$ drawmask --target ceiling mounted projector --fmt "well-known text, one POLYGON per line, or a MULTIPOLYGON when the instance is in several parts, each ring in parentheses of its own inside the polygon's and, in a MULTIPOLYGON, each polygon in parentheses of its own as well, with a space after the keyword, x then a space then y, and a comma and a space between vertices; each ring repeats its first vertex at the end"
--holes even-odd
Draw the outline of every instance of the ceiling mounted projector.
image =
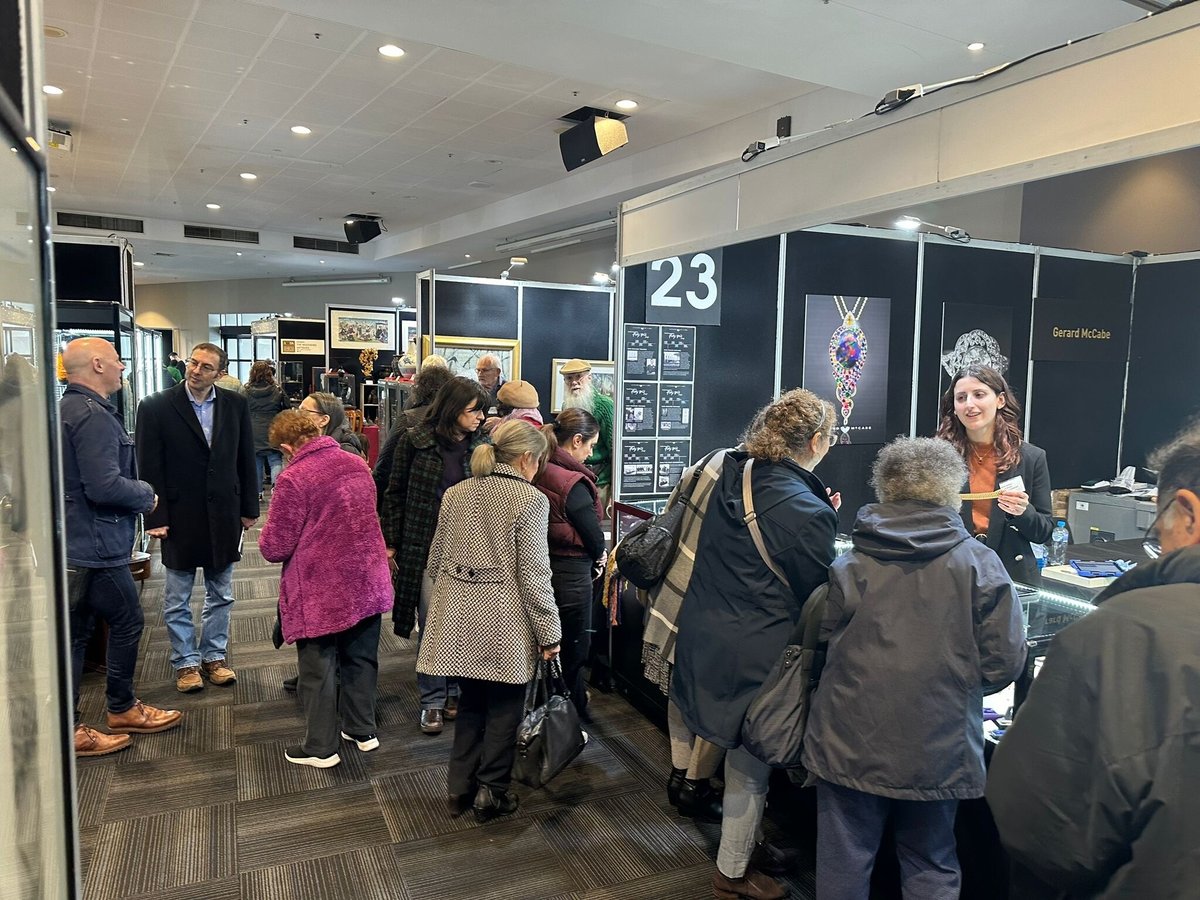
POLYGON ((386 229, 380 216, 356 214, 351 214, 345 217, 344 226, 347 243, 360 244, 368 242, 376 237, 386 229))

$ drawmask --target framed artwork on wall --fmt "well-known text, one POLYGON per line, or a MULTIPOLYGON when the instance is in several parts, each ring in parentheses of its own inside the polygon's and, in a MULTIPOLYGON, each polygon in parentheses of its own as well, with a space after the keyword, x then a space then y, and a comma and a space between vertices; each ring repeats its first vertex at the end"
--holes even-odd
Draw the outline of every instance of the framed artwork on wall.
POLYGON ((327 328, 330 350, 361 350, 370 348, 397 352, 398 328, 397 311, 384 309, 327 306, 327 328))
POLYGON ((408 352, 410 344, 413 346, 415 354, 416 347, 415 344, 417 336, 417 323, 415 318, 400 318, 399 323, 401 333, 400 338, 400 343, 397 352, 401 354, 408 352))
MULTIPOLYGON (((591 366, 593 387, 596 392, 605 394, 610 397, 614 397, 615 387, 615 362, 610 360, 586 360, 591 366)), ((559 372, 563 365, 568 362, 569 358, 553 358, 550 382, 552 386, 551 401, 551 414, 558 414, 562 409, 567 393, 565 381, 559 372)))
MULTIPOLYGON (((476 379, 476 362, 485 355, 495 355, 499 360, 502 377, 507 381, 520 379, 520 362, 519 341, 510 339, 482 338, 459 336, 436 335, 436 352, 445 358, 452 374, 476 379)), ((421 359, 431 354, 429 335, 425 334, 422 338, 421 359)))

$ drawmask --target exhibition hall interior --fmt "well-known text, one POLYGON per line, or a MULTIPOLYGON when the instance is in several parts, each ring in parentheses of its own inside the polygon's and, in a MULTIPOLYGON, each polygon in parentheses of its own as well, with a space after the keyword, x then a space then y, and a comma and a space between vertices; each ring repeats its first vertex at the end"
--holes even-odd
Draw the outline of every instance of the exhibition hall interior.
MULTIPOLYGON (((0 290, 0 753, 0 895, 24 898, 264 900, 268 898, 802 898, 1187 896, 1156 877, 1190 883, 1181 836, 1200 832, 1160 779, 1102 791, 1087 766, 1195 729, 1195 660, 1156 655, 1200 634, 1200 621, 1168 605, 1128 643, 1114 622, 1125 594, 1200 582, 1189 545, 1200 544, 1200 437, 1191 437, 1200 360, 1191 342, 1200 278, 1200 3, 1159 0, 1013 0, 1004 4, 819 0, 603 2, 448 0, 0 0, 0 290), (764 749, 756 712, 785 703, 766 740, 795 739, 786 760, 764 749), (1121 718, 1124 744, 1102 730, 1121 718)), ((1196 781, 1200 759, 1188 747, 1169 754, 1176 784, 1196 781)))

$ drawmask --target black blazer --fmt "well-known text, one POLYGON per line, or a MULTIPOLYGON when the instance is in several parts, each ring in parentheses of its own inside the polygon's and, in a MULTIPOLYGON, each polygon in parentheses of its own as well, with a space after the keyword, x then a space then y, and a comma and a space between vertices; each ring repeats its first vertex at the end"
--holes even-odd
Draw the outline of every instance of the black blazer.
POLYGON ((212 448, 208 446, 186 390, 186 382, 145 398, 139 405, 136 426, 136 444, 140 476, 151 484, 160 498, 157 510, 144 516, 146 529, 169 526, 168 537, 161 542, 164 566, 185 571, 200 567, 222 569, 241 558, 238 549, 242 535, 241 518, 259 517, 254 439, 248 404, 240 394, 216 388, 212 448))
MULTIPOLYGON (((993 501, 986 537, 986 545, 997 553, 1010 576, 1016 582, 1036 586, 1040 584, 1040 577, 1030 544, 1049 542, 1055 525, 1052 513, 1051 489, 1045 451, 1027 442, 1023 442, 1020 449, 1020 461, 1009 470, 997 474, 995 489, 999 489, 999 484, 1017 475, 1021 477, 1030 500, 1029 505, 1021 516, 1009 516, 993 501)), ((968 531, 974 533, 970 500, 962 504, 962 519, 968 531)))

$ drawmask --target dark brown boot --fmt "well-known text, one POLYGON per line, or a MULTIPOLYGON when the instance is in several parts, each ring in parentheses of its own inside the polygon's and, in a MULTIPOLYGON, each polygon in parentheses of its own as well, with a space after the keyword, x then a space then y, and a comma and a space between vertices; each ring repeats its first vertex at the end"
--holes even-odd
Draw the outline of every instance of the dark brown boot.
POLYGON ((772 878, 749 867, 741 878, 731 878, 725 875, 718 869, 714 874, 712 882, 714 896, 723 900, 781 900, 788 895, 788 888, 772 878))

